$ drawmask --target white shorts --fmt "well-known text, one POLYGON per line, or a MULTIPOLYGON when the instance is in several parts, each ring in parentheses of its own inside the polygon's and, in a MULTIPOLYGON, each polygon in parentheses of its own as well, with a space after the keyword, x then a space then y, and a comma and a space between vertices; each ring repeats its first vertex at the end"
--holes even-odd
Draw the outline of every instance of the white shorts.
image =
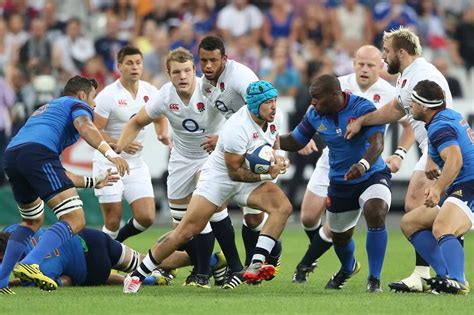
POLYGON ((214 204, 219 207, 228 200, 232 199, 240 206, 246 206, 249 195, 258 187, 265 182, 248 183, 232 181, 226 172, 218 171, 214 169, 207 168, 203 168, 194 194, 196 194, 204 197, 214 204))
POLYGON ((198 178, 198 174, 207 158, 201 159, 190 159, 182 155, 175 150, 172 150, 170 156, 168 168, 167 189, 167 193, 168 199, 182 199, 192 194, 196 187, 198 178))
MULTIPOLYGON (((129 162, 130 174, 126 174, 117 182, 113 186, 105 187, 101 189, 95 189, 95 194, 98 198, 100 203, 109 203, 122 202, 122 195, 129 204, 138 199, 147 197, 154 198, 154 193, 151 181, 150 173, 148 167, 144 161, 140 159, 134 159, 133 162, 129 162)), ((116 170, 114 164, 107 160, 94 160, 93 165, 93 175, 96 176, 103 170, 111 169, 116 170)))
POLYGON ((428 153, 427 146, 428 148, 427 144, 422 151, 422 155, 419 159, 414 168, 413 171, 420 171, 425 172, 427 161, 428 153))
POLYGON ((370 186, 360 195, 359 200, 359 205, 361 207, 357 210, 335 213, 328 211, 326 213, 328 223, 330 230, 337 233, 341 233, 345 232, 350 229, 356 225, 359 219, 362 212, 361 210, 364 206, 367 201, 375 198, 384 200, 390 209, 391 201, 391 193, 390 189, 386 186, 382 184, 375 184, 370 186))
POLYGON ((329 150, 326 146, 323 150, 321 155, 316 164, 315 168, 309 181, 307 185, 307 189, 313 193, 317 195, 322 197, 326 197, 327 195, 329 184, 329 157, 328 159, 329 150))
POLYGON ((443 203, 450 202, 454 204, 462 210, 468 217, 471 221, 472 226, 474 226, 474 214, 473 212, 468 205, 466 201, 463 201, 457 198, 453 197, 448 197, 443 203))

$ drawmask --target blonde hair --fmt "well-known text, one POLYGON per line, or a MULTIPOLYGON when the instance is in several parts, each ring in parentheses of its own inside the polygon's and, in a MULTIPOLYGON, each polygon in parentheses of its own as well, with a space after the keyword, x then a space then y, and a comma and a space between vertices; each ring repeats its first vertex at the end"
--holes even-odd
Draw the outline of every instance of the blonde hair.
POLYGON ((189 50, 186 49, 182 47, 179 47, 175 49, 171 51, 170 51, 167 57, 166 62, 167 71, 169 72, 170 70, 170 63, 173 61, 181 63, 184 63, 188 61, 191 61, 194 68, 194 57, 189 50))
POLYGON ((417 56, 421 56, 422 52, 422 49, 419 38, 416 34, 409 29, 402 26, 398 29, 394 29, 388 32, 384 32, 383 40, 385 41, 389 39, 393 39, 392 42, 393 48, 398 49, 404 49, 408 54, 417 56))

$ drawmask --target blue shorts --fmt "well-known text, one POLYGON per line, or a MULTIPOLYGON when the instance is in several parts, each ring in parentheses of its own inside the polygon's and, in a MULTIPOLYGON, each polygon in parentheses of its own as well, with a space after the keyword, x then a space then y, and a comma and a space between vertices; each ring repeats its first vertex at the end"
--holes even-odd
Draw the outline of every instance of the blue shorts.
POLYGON ((39 197, 46 202, 53 197, 62 191, 74 187, 73 183, 66 174, 65 170, 61 163, 59 156, 48 148, 40 144, 32 143, 27 143, 8 149, 5 153, 4 163, 5 171, 9 179, 15 199, 20 204, 29 204, 39 197))
POLYGON ((339 213, 356 210, 360 209, 359 198, 368 187, 377 184, 381 184, 386 186, 391 190, 391 174, 388 168, 375 173, 365 181, 354 184, 336 184, 331 182, 328 188, 328 192, 326 204, 327 206, 327 210, 333 213, 339 213))
POLYGON ((88 286, 105 284, 110 274, 112 267, 118 263, 122 253, 122 244, 101 231, 87 228, 78 233, 78 234, 85 242, 89 250, 85 254, 87 269, 87 276, 85 281, 80 285, 90 285, 88 286))
MULTIPOLYGON (((470 211, 474 212, 474 180, 471 180, 471 181, 459 183, 452 186, 447 190, 447 195, 443 200, 443 201, 449 197, 452 197, 460 200, 467 203, 467 206, 472 210, 470 211)), ((442 204, 442 202, 439 203, 442 204)))

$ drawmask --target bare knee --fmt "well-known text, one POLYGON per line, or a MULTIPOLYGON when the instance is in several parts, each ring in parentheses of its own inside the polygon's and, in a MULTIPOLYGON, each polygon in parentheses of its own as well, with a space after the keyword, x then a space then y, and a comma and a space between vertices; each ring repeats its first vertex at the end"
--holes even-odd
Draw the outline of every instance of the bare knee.
POLYGON ((244 217, 245 223, 248 228, 253 229, 257 228, 262 222, 264 219, 264 212, 257 214, 245 214, 244 217))
POLYGON ((415 226, 412 221, 412 219, 410 215, 405 214, 401 219, 400 223, 400 227, 402 231, 406 237, 410 237, 416 230, 415 226))
POLYGON ((154 224, 155 216, 154 212, 149 214, 146 214, 143 216, 136 217, 135 219, 139 224, 145 228, 147 228, 154 224))
POLYGON ((285 202, 283 202, 278 206, 277 211, 280 215, 284 216, 286 219, 292 214, 293 210, 293 208, 291 204, 287 199, 285 202))
POLYGON ((368 228, 376 228, 381 227, 385 224, 385 220, 388 210, 388 206, 382 201, 377 199, 375 200, 371 200, 367 201, 364 207, 364 214, 367 224, 368 228))
POLYGON ((332 236, 333 242, 336 246, 344 246, 348 244, 352 238, 352 234, 353 228, 343 233, 338 233, 332 232, 332 236))
POLYGON ((300 216, 301 218, 301 222, 304 227, 310 228, 316 226, 319 222, 321 218, 322 213, 317 209, 310 209, 312 210, 305 209, 304 211, 302 207, 300 216))
POLYGON ((443 220, 437 219, 436 219, 433 224, 432 230, 433 236, 437 239, 438 239, 444 235, 449 234, 454 234, 454 232, 453 230, 448 223, 443 220))

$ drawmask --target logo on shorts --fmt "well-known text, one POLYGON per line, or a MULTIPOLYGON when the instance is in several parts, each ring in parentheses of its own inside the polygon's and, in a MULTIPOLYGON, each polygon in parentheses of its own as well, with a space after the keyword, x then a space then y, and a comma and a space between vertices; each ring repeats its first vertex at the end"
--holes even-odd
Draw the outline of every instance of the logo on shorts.
POLYGON ((145 103, 147 103, 149 99, 149 98, 146 94, 143 98, 145 103))
POLYGON ((318 132, 325 131, 327 130, 326 126, 322 123, 321 123, 317 130, 318 132))
POLYGON ((373 98, 373 102, 375 103, 379 103, 381 98, 382 97, 378 94, 374 94, 373 98))
POLYGON ((203 102, 200 102, 196 104, 197 109, 199 112, 203 112, 205 110, 205 106, 203 102))
POLYGON ((170 111, 176 112, 174 111, 179 111, 179 105, 175 103, 171 103, 173 104, 169 104, 169 107, 170 111))
POLYGON ((454 191, 451 195, 457 196, 459 197, 463 197, 463 193, 461 189, 460 190, 454 191))
POLYGON ((381 179, 380 182, 381 183, 387 186, 388 186, 388 181, 385 179, 381 179))
POLYGON ((127 100, 125 99, 122 99, 118 100, 118 105, 119 107, 123 107, 127 106, 127 100))

